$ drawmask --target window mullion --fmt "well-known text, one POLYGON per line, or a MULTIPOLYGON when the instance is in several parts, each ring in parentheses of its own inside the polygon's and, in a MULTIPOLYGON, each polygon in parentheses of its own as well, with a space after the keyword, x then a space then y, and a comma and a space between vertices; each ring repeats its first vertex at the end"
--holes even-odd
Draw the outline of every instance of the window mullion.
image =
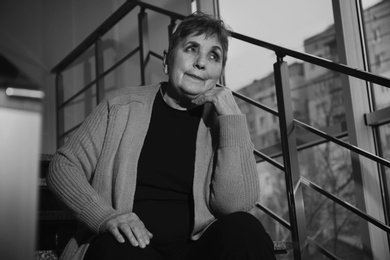
MULTIPOLYGON (((364 114, 369 113, 371 104, 369 96, 369 89, 367 83, 361 80, 346 76, 342 76, 345 109, 347 121, 349 143, 375 154, 375 142, 373 129, 365 124, 364 119, 364 114)), ((336 33, 338 48, 340 62, 359 69, 364 69, 364 51, 361 43, 363 35, 359 29, 359 23, 357 11, 358 0, 332 0, 333 5, 336 33)), ((353 173, 354 177, 357 206, 370 215, 384 222, 384 212, 383 208, 378 168, 377 164, 373 161, 351 152, 353 173)), ((390 259, 388 246, 387 237, 385 232, 378 232, 377 228, 362 220, 361 225, 362 232, 361 237, 365 253, 370 251, 374 259, 390 259)))

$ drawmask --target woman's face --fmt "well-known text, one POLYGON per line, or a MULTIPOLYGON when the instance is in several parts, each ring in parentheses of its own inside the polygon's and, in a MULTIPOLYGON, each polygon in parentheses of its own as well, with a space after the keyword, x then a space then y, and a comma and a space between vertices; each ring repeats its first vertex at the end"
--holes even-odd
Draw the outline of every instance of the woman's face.
POLYGON ((207 38, 204 34, 196 36, 191 35, 181 42, 173 51, 172 59, 168 65, 169 71, 169 80, 170 86, 179 99, 191 100, 215 86, 223 71, 223 51, 220 43, 217 37, 212 35, 207 38))

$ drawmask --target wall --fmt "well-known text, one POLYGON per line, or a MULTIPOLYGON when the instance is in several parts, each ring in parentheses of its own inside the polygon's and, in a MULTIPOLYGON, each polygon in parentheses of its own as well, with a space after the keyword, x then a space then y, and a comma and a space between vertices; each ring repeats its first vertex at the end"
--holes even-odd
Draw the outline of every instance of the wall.
MULTIPOLYGON (((55 131, 55 95, 54 90, 55 76, 49 73, 53 67, 84 39, 126 0, 103 1, 89 0, 4 0, 0 2, 0 52, 10 60, 44 90, 46 95, 44 102, 44 112, 42 153, 52 153, 56 150, 55 131)), ((137 25, 133 18, 129 18, 109 34, 106 42, 111 49, 105 52, 105 56, 111 57, 112 61, 119 59, 121 54, 138 39, 137 25)), ((167 30, 161 21, 161 15, 149 13, 149 27, 154 29, 150 29, 150 34, 157 33, 151 40, 151 49, 160 54, 165 47, 160 44, 164 41, 162 34, 167 30)), ((108 81, 116 87, 126 85, 130 82, 140 82, 131 75, 138 74, 136 66, 140 58, 136 57, 119 68, 121 72, 108 81)), ((145 0, 145 2, 182 14, 189 14, 191 9, 191 1, 165 0, 145 0)), ((67 79, 73 89, 77 88, 84 79, 79 80, 85 76, 85 66, 82 71, 69 73, 71 79, 67 79)), ((152 75, 152 80, 160 79, 161 75, 161 66, 160 61, 151 61, 152 75)))

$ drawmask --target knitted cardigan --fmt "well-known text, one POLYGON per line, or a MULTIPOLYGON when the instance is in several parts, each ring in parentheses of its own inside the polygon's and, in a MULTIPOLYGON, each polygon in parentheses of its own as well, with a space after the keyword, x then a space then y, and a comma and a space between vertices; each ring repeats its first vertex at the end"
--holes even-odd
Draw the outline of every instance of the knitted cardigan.
MULTIPOLYGON (((122 88, 113 96, 104 100, 97 106, 65 144, 55 154, 50 165, 47 181, 49 188, 82 224, 80 230, 68 243, 60 259, 82 259, 91 240, 98 234, 100 225, 106 220, 119 214, 132 211, 133 201, 136 187, 137 163, 150 121, 154 98, 161 84, 122 88)), ((194 225, 191 237, 194 241, 199 238, 206 227, 220 216, 238 211, 249 211, 259 198, 259 182, 253 152, 253 147, 247 127, 245 115, 237 115, 217 116, 212 104, 205 104, 197 135, 193 187, 194 209, 194 225)))

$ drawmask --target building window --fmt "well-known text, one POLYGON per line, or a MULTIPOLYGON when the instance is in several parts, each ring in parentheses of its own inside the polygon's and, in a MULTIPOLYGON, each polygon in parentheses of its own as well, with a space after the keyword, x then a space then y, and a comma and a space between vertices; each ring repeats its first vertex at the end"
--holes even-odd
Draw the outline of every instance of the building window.
POLYGON ((378 28, 374 30, 374 41, 375 43, 379 43, 381 40, 380 28, 378 28))
POLYGON ((272 116, 273 120, 273 123, 277 123, 278 119, 278 117, 274 115, 272 116))
POLYGON ((261 116, 257 119, 259 119, 259 126, 262 127, 264 126, 265 118, 261 116))
POLYGON ((377 54, 375 57, 375 64, 377 67, 381 67, 383 63, 383 54, 377 54))

